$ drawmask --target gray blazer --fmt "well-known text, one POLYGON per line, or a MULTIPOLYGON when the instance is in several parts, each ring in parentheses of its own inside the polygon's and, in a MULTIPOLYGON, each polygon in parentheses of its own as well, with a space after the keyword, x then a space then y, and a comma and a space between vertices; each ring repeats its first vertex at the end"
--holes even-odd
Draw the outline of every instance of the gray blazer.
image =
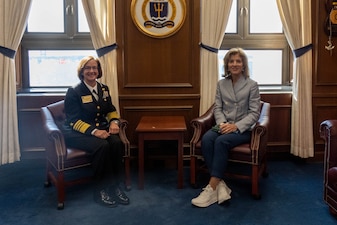
POLYGON ((260 115, 260 97, 259 90, 257 82, 249 78, 241 77, 236 83, 234 87, 230 78, 225 78, 218 81, 216 93, 215 100, 214 116, 217 124, 225 122, 235 123, 241 133, 248 130, 252 129, 255 124, 258 120, 260 115))

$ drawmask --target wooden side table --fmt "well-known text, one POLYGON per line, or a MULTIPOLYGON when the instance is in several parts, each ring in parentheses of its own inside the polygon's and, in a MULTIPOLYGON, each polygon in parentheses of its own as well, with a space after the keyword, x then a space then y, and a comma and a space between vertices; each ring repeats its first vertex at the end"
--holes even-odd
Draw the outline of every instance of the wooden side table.
POLYGON ((186 127, 184 116, 143 116, 140 121, 135 131, 138 133, 138 148, 139 170, 139 180, 138 185, 139 189, 144 189, 144 141, 149 140, 176 140, 178 143, 178 180, 178 188, 183 188, 183 154, 184 132, 187 130, 186 127))

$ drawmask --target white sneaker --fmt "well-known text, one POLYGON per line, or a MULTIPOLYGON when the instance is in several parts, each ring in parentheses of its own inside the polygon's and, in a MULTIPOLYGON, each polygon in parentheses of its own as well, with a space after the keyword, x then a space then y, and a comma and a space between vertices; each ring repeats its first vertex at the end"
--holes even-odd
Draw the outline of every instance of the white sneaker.
POLYGON ((203 190, 198 197, 192 199, 191 202, 194 205, 200 207, 207 207, 216 202, 217 202, 218 198, 218 195, 217 190, 213 190, 213 188, 208 184, 203 190))
POLYGON ((231 195, 231 190, 226 184, 223 180, 221 180, 218 185, 216 191, 217 189, 218 199, 218 204, 220 204, 230 199, 231 199, 230 193, 231 195))

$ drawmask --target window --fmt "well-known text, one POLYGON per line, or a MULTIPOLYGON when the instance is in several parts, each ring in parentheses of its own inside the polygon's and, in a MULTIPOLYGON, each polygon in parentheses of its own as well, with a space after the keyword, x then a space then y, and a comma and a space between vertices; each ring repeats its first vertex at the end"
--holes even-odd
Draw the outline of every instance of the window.
POLYGON ((23 69, 22 76, 22 89, 36 90, 39 91, 46 88, 59 88, 62 90, 79 82, 77 75, 77 66, 80 59, 85 56, 90 55, 97 56, 96 52, 93 47, 87 22, 81 0, 33 0, 32 3, 27 26, 22 42, 22 50, 21 52, 23 69), (48 21, 43 23, 40 21, 48 21))
POLYGON ((264 0, 234 0, 232 6, 228 23, 222 44, 218 54, 219 64, 219 79, 224 74, 223 59, 229 48, 236 47, 242 47, 245 51, 248 57, 251 78, 257 81, 261 87, 272 87, 289 86, 290 82, 290 68, 289 64, 290 50, 283 32, 282 25, 277 8, 276 1, 264 0))

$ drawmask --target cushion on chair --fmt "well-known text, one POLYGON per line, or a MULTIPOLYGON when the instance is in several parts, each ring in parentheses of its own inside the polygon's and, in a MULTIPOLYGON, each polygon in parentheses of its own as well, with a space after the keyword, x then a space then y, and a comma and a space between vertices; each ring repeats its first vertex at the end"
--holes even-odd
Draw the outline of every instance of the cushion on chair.
MULTIPOLYGON (((230 150, 229 155, 229 157, 231 161, 250 162, 252 161, 251 153, 251 149, 250 148, 249 143, 245 143, 247 144, 242 144, 230 150)), ((201 148, 201 141, 198 141, 196 145, 195 152, 196 155, 202 155, 201 148)))
POLYGON ((238 146, 237 146, 230 150, 229 154, 229 158, 231 161, 235 161, 246 162, 248 163, 252 161, 251 151, 249 143, 245 143, 247 144, 242 144, 238 146))
POLYGON ((92 157, 87 152, 80 150, 72 148, 67 148, 67 158, 65 162, 65 167, 68 168, 78 167, 78 165, 82 165, 87 164, 85 165, 90 165, 92 161, 92 157))
POLYGON ((73 148, 67 148, 67 160, 70 160, 83 157, 86 156, 90 157, 90 155, 86 152, 85 151, 73 148))

